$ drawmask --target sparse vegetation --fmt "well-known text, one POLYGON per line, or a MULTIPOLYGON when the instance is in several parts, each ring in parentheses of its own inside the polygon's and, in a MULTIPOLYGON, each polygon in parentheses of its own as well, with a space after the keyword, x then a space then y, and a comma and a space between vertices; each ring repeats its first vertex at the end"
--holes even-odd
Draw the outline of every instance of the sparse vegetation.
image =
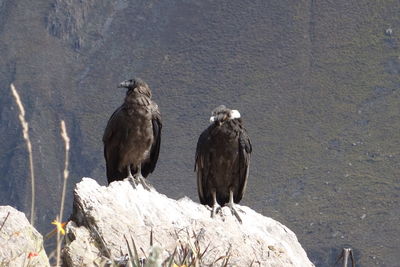
MULTIPOLYGON (((54 257, 56 262, 56 266, 61 266, 61 246, 64 239, 60 237, 65 234, 65 229, 64 231, 65 223, 61 222, 63 215, 67 182, 69 174, 68 168, 69 166, 69 157, 70 141, 64 120, 61 120, 61 136, 65 145, 65 158, 63 176, 63 183, 59 214, 56 219, 52 222, 57 228, 45 237, 50 238, 55 232, 57 235, 57 243, 55 252, 50 253, 49 260, 50 260, 54 257)), ((31 214, 30 223, 34 228, 35 216, 35 178, 33 162, 32 146, 29 135, 29 125, 25 118, 25 110, 17 90, 12 83, 10 87, 16 103, 19 109, 19 120, 20 120, 23 132, 23 137, 26 142, 30 165, 31 189, 31 214)), ((28 261, 27 260, 26 266, 30 266, 31 259, 37 256, 39 251, 29 251, 31 252, 26 252, 28 261)), ((5 223, 8 217, 8 214, 2 223, 0 229, 1 230, 5 223)))
POLYGON ((164 249, 160 245, 154 243, 153 236, 153 232, 150 232, 150 246, 148 256, 142 248, 140 249, 145 257, 139 257, 138 249, 133 237, 130 235, 130 240, 125 236, 124 236, 127 247, 127 253, 121 252, 119 259, 110 259, 104 258, 100 265, 105 266, 122 267, 120 266, 143 267, 189 267, 212 266, 217 266, 224 267, 228 266, 230 255, 230 249, 223 255, 214 260, 214 262, 205 262, 204 259, 207 252, 209 252, 210 244, 203 248, 201 248, 199 240, 202 234, 201 232, 197 234, 193 232, 191 237, 188 231, 186 240, 182 240, 177 233, 177 244, 173 251, 168 251, 169 256, 164 259, 163 256, 164 249))

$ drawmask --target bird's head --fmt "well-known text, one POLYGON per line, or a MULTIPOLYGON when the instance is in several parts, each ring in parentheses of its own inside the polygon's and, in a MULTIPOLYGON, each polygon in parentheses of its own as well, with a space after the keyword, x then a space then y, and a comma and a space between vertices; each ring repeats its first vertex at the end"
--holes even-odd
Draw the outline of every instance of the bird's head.
POLYGON ((147 97, 151 98, 152 95, 151 90, 148 85, 144 81, 139 78, 135 78, 133 79, 125 80, 118 85, 118 88, 126 88, 128 89, 127 94, 128 95, 132 93, 132 92, 136 92, 147 96, 147 97))
POLYGON ((226 121, 229 120, 238 119, 240 118, 240 114, 238 110, 232 110, 228 108, 227 109, 224 105, 220 105, 212 111, 212 115, 210 118, 210 122, 212 123, 216 123, 221 124, 226 121))

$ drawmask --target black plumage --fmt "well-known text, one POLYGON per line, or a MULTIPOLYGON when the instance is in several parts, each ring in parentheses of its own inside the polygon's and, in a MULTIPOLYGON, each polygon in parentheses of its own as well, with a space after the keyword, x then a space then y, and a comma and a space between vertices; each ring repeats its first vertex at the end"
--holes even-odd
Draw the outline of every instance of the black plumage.
POLYGON ((239 203, 244 194, 248 178, 249 170, 250 156, 252 149, 250 139, 245 128, 244 128, 238 111, 229 109, 224 106, 218 106, 212 113, 211 124, 200 136, 198 140, 195 159, 195 171, 197 171, 197 182, 199 199, 202 204, 212 206, 212 216, 214 216, 218 206, 228 205, 240 222, 241 220, 234 207, 234 203, 239 203))
POLYGON ((108 122, 103 136, 104 150, 104 155, 106 162, 107 175, 108 183, 118 180, 122 180, 126 178, 133 178, 135 183, 140 182, 145 188, 149 189, 144 180, 148 175, 154 171, 158 159, 160 147, 162 126, 160 113, 157 104, 151 100, 152 93, 148 85, 140 79, 133 79, 122 82, 118 87, 121 88, 127 88, 126 96, 124 102, 112 115, 108 122))

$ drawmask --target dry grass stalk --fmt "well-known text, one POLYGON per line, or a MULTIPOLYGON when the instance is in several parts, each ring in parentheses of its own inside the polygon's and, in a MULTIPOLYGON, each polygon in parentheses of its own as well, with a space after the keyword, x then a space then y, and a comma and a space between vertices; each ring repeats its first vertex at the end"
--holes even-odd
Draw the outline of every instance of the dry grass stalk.
MULTIPOLYGON (((64 141, 65 145, 65 161, 63 175, 63 183, 62 194, 61 198, 60 211, 57 221, 62 222, 63 216, 65 197, 66 192, 67 182, 69 175, 68 166, 69 168, 69 159, 70 139, 67 133, 65 124, 64 120, 61 120, 61 135, 64 141)), ((61 248, 61 238, 60 233, 61 232, 57 231, 57 251, 56 262, 57 266, 60 266, 61 248)))
POLYGON ((10 214, 10 212, 8 212, 0 227, 0 233, 1 231, 4 226, 4 225, 8 218, 10 214))
POLYGON ((11 83, 10 87, 15 100, 20 112, 19 115, 19 119, 21 123, 23 130, 23 138, 25 139, 27 146, 29 157, 30 168, 31 184, 31 213, 30 222, 32 226, 34 226, 35 208, 35 186, 34 169, 33 162, 32 147, 31 142, 29 136, 29 129, 28 124, 25 119, 25 111, 23 105, 21 101, 18 93, 14 85, 12 84, 11 83))
MULTIPOLYGON (((61 242, 62 244, 61 234, 59 230, 57 230, 57 236, 56 253, 56 267, 61 266, 61 242)), ((56 221, 59 222, 61 221, 59 219, 57 215, 56 221)))
POLYGON ((61 221, 63 217, 64 205, 66 190, 67 182, 69 175, 69 170, 68 172, 69 164, 69 155, 70 143, 70 139, 68 136, 64 120, 61 120, 61 135, 64 141, 65 145, 65 161, 63 175, 64 180, 63 185, 62 195, 61 199, 60 212, 59 217, 61 221))

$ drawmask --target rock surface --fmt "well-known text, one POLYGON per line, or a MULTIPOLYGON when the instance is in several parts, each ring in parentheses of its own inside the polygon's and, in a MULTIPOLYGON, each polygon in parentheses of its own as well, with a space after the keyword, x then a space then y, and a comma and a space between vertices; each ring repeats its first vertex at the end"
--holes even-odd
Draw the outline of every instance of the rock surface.
POLYGON ((10 206, 0 206, 0 266, 50 266, 49 261, 43 247, 43 239, 41 234, 30 224, 25 216, 26 215, 10 206))
POLYGON ((101 186, 91 178, 83 178, 74 191, 74 210, 70 221, 67 225, 67 242, 63 253, 64 262, 69 266, 92 266, 102 258, 117 259, 128 252, 124 234, 128 239, 133 238, 141 257, 145 257, 144 253, 148 254, 151 248, 149 238, 151 230, 153 232, 154 246, 159 246, 163 248, 163 258, 167 258, 179 244, 195 244, 197 239, 201 251, 207 250, 203 258, 202 265, 217 262, 220 256, 230 255, 229 266, 249 266, 253 261, 253 266, 313 266, 297 239, 295 234, 281 223, 257 213, 248 207, 239 206, 243 224, 239 223, 228 208, 223 208, 214 219, 210 217, 210 209, 192 201, 188 198, 183 198, 177 201, 169 198, 153 190, 149 192, 138 186, 135 190, 128 181, 113 182, 109 187, 101 186))

